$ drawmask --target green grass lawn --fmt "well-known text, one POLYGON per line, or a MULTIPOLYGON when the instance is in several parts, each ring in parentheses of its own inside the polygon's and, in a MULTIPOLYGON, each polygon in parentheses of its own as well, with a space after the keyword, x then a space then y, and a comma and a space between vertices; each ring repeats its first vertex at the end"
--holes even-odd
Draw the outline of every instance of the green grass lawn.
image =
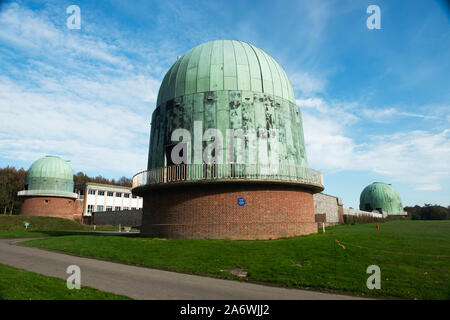
POLYGON ((383 297, 398 297, 412 299, 450 299, 450 221, 393 221, 380 224, 381 230, 376 229, 375 224, 345 225, 327 228, 327 232, 293 238, 265 241, 195 240, 158 239, 144 238, 134 235, 126 236, 76 235, 26 241, 25 245, 66 252, 76 255, 98 258, 130 264, 229 279, 238 279, 225 270, 239 268, 249 272, 245 281, 269 283, 275 285, 383 297), (381 290, 368 290, 365 282, 369 276, 366 272, 368 265, 378 265, 381 269, 381 290), (335 239, 339 240, 343 247, 335 244, 335 239))
POLYGON ((0 300, 89 300, 93 299, 98 300, 121 300, 130 298, 98 290, 90 287, 82 286, 79 290, 75 289, 69 290, 66 285, 66 281, 58 278, 46 276, 0 264, 0 300))
MULTIPOLYGON (((48 217, 16 216, 18 215, 10 216, 0 215, 0 238, 44 237, 62 235, 75 234, 88 231, 94 231, 93 226, 87 226, 75 221, 61 218, 48 217), (24 224, 26 222, 30 223, 28 228, 26 231, 24 224)), ((114 231, 118 230, 118 227, 106 226, 97 226, 95 231, 114 231)))

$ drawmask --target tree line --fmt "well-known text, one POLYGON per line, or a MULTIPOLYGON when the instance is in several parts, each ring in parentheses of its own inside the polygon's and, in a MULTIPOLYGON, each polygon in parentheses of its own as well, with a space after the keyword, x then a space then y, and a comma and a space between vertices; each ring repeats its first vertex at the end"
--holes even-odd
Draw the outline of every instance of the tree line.
MULTIPOLYGON (((0 169, 0 214, 18 214, 20 210, 21 202, 17 195, 18 192, 24 189, 24 186, 27 170, 22 168, 18 169, 8 166, 0 169)), ((74 184, 83 184, 89 182, 130 187, 132 186, 132 180, 124 176, 118 179, 119 180, 105 178, 100 175, 94 177, 90 177, 83 172, 79 172, 74 175, 74 184)))
POLYGON ((22 168, 18 169, 8 166, 4 168, 0 168, 0 214, 16 214, 19 212, 21 203, 16 193, 24 189, 24 183, 26 176, 27 171, 22 168))
POLYGON ((446 207, 441 206, 437 205, 426 204, 422 207, 417 205, 413 207, 405 207, 405 209, 408 213, 408 216, 413 220, 443 220, 450 219, 450 206, 446 207))
POLYGON ((74 184, 83 184, 89 182, 98 183, 102 184, 115 185, 127 187, 131 187, 132 185, 132 179, 123 176, 117 180, 113 179, 109 179, 101 176, 102 175, 99 175, 95 177, 90 177, 86 175, 86 174, 82 172, 78 172, 78 173, 74 175, 74 184))

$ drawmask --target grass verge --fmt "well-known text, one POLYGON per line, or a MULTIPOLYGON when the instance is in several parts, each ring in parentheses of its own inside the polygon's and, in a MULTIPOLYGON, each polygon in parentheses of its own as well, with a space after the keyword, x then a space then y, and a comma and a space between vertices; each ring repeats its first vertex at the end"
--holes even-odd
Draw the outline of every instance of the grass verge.
POLYGON ((195 239, 187 240, 144 238, 133 236, 104 236, 76 235, 26 241, 25 245, 70 253, 75 255, 98 258, 130 264, 229 279, 239 279, 225 270, 238 268, 249 272, 244 281, 260 282, 282 286, 340 292, 379 297, 396 297, 412 299, 450 299, 450 221, 394 221, 380 224, 381 228, 377 231, 376 224, 344 225, 327 228, 327 232, 293 238, 265 241, 240 241, 195 239), (369 290, 365 284, 369 276, 366 272, 369 265, 378 265, 381 270, 381 290, 369 290))
MULTIPOLYGON (((0 215, 0 238, 24 238, 56 236, 72 234, 76 234, 82 232, 94 231, 93 226, 84 225, 76 221, 61 218, 32 216, 10 216, 0 215), (29 223, 29 226, 26 230, 24 225, 25 221, 29 223)), ((114 231, 118 230, 118 227, 108 226, 97 226, 95 231, 114 231)))
POLYGON ((66 281, 58 278, 46 276, 1 264, 0 265, 0 300, 127 300, 131 298, 98 290, 90 287, 82 286, 79 290, 75 289, 69 290, 66 285, 66 281))

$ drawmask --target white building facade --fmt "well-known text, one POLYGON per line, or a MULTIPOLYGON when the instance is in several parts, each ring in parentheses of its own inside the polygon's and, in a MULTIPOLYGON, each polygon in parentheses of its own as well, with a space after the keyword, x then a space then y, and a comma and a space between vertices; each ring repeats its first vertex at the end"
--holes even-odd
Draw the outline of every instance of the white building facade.
POLYGON ((93 212, 112 211, 122 211, 143 209, 143 198, 136 196, 131 193, 131 188, 127 187, 94 183, 89 182, 83 185, 76 185, 75 190, 78 195, 78 199, 84 201, 84 206, 82 215, 85 217, 91 217, 93 212))

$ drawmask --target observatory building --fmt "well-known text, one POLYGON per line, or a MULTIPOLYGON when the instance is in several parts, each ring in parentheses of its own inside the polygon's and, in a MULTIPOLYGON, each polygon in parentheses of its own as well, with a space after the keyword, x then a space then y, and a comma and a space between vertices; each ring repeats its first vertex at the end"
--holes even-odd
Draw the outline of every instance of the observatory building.
POLYGON ((22 199, 22 204, 19 215, 36 216, 48 216, 72 219, 81 219, 81 214, 77 200, 78 195, 74 191, 74 185, 72 169, 68 162, 57 156, 48 155, 34 162, 29 169, 25 181, 24 190, 18 192, 18 196, 22 199))
POLYGON ((34 162, 28 170, 24 185, 24 190, 17 192, 22 201, 21 209, 19 214, 29 216, 46 216, 64 218, 75 220, 79 220, 88 224, 92 222, 92 213, 99 212, 109 212, 116 214, 125 212, 138 211, 142 208, 142 199, 136 196, 131 194, 131 188, 122 186, 101 184, 89 182, 74 186, 74 179, 72 169, 68 162, 57 156, 49 155, 34 162))
POLYGON ((389 215, 407 215, 403 208, 400 197, 396 190, 389 184, 384 183, 380 182, 375 182, 364 188, 360 196, 360 210, 369 211, 378 210, 380 213, 384 211, 389 215))
POLYGON ((324 190, 321 173, 307 167, 301 112, 296 105, 293 89, 285 71, 269 54, 254 46, 244 42, 228 40, 219 40, 202 44, 188 51, 174 63, 165 76, 159 90, 156 108, 152 115, 148 163, 147 170, 133 176, 133 194, 144 197, 141 234, 154 237, 185 238, 271 239, 318 232, 315 221, 313 195, 324 190))

